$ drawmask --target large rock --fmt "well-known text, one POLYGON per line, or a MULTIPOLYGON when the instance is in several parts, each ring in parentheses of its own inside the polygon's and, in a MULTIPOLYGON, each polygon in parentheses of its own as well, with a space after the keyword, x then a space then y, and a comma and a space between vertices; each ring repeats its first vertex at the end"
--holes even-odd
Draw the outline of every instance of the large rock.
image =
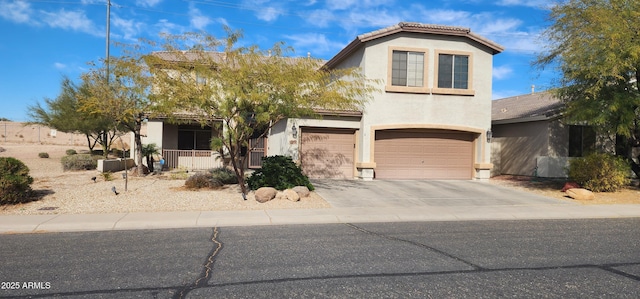
POLYGON ((288 190, 284 190, 283 193, 288 200, 296 202, 300 200, 300 197, 297 192, 291 189, 286 189, 288 190))
POLYGON ((309 189, 305 186, 297 186, 291 189, 294 191, 298 194, 300 198, 308 197, 310 194, 310 193, 309 189))
POLYGON ((574 188, 566 190, 566 194, 572 198, 578 200, 585 200, 583 201, 591 200, 595 199, 595 194, 592 192, 586 189, 580 188, 574 188))
POLYGON ((275 198, 277 191, 275 188, 271 187, 261 187, 255 191, 255 198, 257 202, 263 203, 267 202, 275 198))

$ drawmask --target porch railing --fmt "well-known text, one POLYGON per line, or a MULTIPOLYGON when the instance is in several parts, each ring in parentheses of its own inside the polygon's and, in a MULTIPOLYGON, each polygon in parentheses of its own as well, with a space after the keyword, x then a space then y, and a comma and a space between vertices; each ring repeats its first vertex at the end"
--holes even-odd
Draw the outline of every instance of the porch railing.
POLYGON ((223 166, 223 162, 218 152, 207 150, 181 150, 163 149, 163 157, 165 161, 165 167, 172 169, 183 167, 189 170, 203 170, 221 167, 223 166))

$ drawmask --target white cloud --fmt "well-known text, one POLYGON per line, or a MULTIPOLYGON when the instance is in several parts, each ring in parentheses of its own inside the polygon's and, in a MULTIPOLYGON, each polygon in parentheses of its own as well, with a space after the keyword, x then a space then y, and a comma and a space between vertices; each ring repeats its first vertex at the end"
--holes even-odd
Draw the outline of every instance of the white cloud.
POLYGON ((493 69, 492 74, 493 72, 493 78, 497 79, 498 80, 504 79, 506 78, 513 73, 513 69, 507 66, 503 66, 497 67, 494 66, 493 69))
POLYGON ((220 17, 215 19, 216 22, 223 25, 231 27, 230 26, 228 22, 225 18, 220 17))
POLYGON ((289 35, 285 35, 285 38, 292 40, 293 47, 299 52, 304 52, 302 53, 310 52, 312 56, 316 57, 325 54, 331 54, 335 53, 344 47, 345 45, 341 43, 335 42, 328 40, 324 34, 310 33, 305 34, 289 35))
POLYGON ((263 20, 269 22, 276 20, 279 16, 283 14, 283 10, 273 7, 267 7, 257 10, 257 15, 256 15, 258 19, 263 20))
POLYGON ((0 17, 16 23, 31 23, 31 16, 33 13, 30 4, 24 1, 16 1, 12 2, 2 1, 0 4, 0 17))
POLYGON ((63 63, 55 62, 53 66, 57 69, 61 70, 66 68, 68 67, 64 64, 63 63))
POLYGON ((327 0, 326 3, 327 8, 331 10, 343 10, 353 6, 360 1, 358 0, 327 0))
POLYGON ((281 3, 276 2, 278 1, 260 0, 243 0, 241 6, 245 9, 249 10, 254 11, 257 18, 264 21, 271 22, 277 19, 286 12, 281 3))
POLYGON ((378 10, 374 11, 354 11, 350 13, 346 19, 342 20, 344 29, 351 29, 351 30, 355 27, 372 27, 381 28, 393 25, 405 20, 402 16, 397 13, 390 13, 385 10, 378 10))
POLYGON ((193 4, 189 4, 189 9, 190 25, 194 28, 199 30, 203 30, 213 21, 208 17, 203 15, 200 10, 196 8, 193 4))
POLYGON ((125 19, 120 17, 116 14, 112 14, 111 23, 115 30, 114 31, 115 35, 127 40, 134 41, 138 39, 140 33, 145 26, 142 22, 137 22, 132 19, 125 19))
POLYGON ((308 23, 313 25, 317 27, 324 28, 328 27, 331 23, 335 21, 335 19, 334 15, 331 11, 324 9, 320 9, 322 10, 317 10, 311 11, 305 20, 308 23))
POLYGON ((522 23, 522 21, 515 19, 509 18, 507 19, 498 19, 488 20, 481 25, 480 27, 475 30, 481 34, 489 35, 490 34, 517 31, 517 29, 522 23))
POLYGON ((553 5, 555 1, 551 0, 501 0, 496 3, 497 5, 506 6, 524 6, 534 8, 543 9, 547 9, 551 7, 553 5))
POLYGON ((51 12, 41 11, 42 21, 51 27, 87 33, 96 36, 104 36, 105 33, 97 29, 92 20, 87 17, 84 11, 66 11, 64 8, 56 12, 51 12))
POLYGON ((331 10, 345 10, 351 8, 368 8, 382 6, 391 6, 396 1, 392 0, 327 0, 326 3, 327 8, 331 10))
POLYGON ((164 34, 177 34, 185 31, 185 29, 183 26, 173 23, 166 19, 161 19, 153 26, 157 28, 158 28, 159 33, 164 34))
POLYGON ((146 7, 151 7, 155 6, 163 0, 136 0, 136 5, 146 7))

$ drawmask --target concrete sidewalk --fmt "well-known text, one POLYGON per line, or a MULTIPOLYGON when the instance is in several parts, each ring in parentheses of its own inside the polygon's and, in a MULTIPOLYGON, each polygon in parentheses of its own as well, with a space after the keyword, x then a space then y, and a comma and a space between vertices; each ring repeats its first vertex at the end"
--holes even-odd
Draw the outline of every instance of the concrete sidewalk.
POLYGON ((620 218, 627 217, 640 217, 640 205, 587 205, 542 204, 538 205, 518 205, 399 207, 365 207, 314 209, 260 210, 242 211, 205 211, 183 212, 132 213, 96 214, 26 215, 0 215, 0 233, 28 233, 93 231, 208 227, 270 225, 382 222, 435 221, 496 220, 555 219, 620 218))

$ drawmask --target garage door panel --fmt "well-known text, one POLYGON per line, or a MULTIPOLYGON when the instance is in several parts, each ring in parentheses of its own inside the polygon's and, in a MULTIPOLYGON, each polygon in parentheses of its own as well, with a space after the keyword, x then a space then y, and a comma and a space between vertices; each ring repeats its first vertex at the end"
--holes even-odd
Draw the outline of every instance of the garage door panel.
POLYGON ((304 173, 311 178, 353 178, 354 156, 354 134, 355 130, 351 129, 306 128, 302 128, 300 152, 301 158, 301 165, 304 173))
POLYGON ((375 171, 376 178, 387 179, 470 179, 472 175, 473 151, 473 135, 470 133, 451 131, 392 130, 376 132, 376 136, 374 158, 377 165, 375 171))

